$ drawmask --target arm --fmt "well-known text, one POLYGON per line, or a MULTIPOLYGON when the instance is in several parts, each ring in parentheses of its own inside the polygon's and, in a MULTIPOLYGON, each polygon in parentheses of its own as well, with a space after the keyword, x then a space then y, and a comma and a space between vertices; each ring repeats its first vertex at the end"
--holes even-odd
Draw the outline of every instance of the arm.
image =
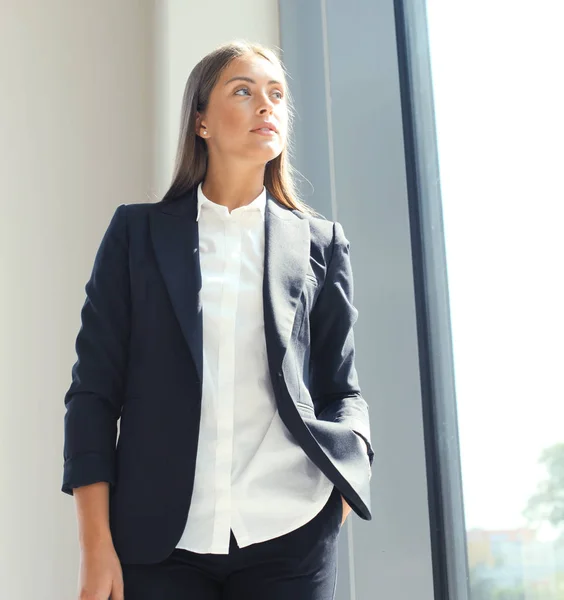
POLYGON ((90 484, 74 489, 75 504, 76 504, 81 554, 79 578, 79 598, 111 598, 117 600, 123 600, 123 575, 120 562, 114 547, 109 526, 109 484, 105 482, 90 484))
POLYGON ((106 482, 99 482, 90 485, 82 486, 74 490, 75 501, 77 516, 79 540, 81 548, 86 548, 93 545, 104 544, 112 544, 111 535, 109 525, 109 484, 106 482))
POLYGON ((115 483, 115 467, 114 463, 117 432, 117 421, 120 416, 127 360, 130 325, 130 303, 127 226, 125 204, 116 209, 96 255, 91 276, 86 286, 87 297, 81 312, 82 324, 76 340, 77 360, 72 369, 72 383, 65 396, 66 413, 64 427, 64 467, 62 491, 72 495, 74 488, 100 482, 115 483))
POLYGON ((86 286, 87 297, 81 312, 82 324, 76 340, 77 360, 72 369, 72 383, 65 396, 66 413, 64 427, 64 467, 62 491, 75 496, 81 554, 79 582, 79 597, 89 594, 123 600, 123 581, 120 563, 114 548, 109 523, 109 487, 115 483, 115 448, 117 433, 117 423, 121 410, 130 326, 130 305, 126 210, 123 204, 116 209, 96 255, 91 276, 86 286))
POLYGON ((371 443, 368 408, 366 401, 362 397, 354 361, 355 353, 353 327, 359 314, 353 303, 353 278, 349 252, 350 245, 344 234, 342 226, 335 221, 331 256, 327 270, 326 278, 310 317, 311 339, 309 386, 318 419, 344 423, 364 440, 371 466, 374 455, 371 443))

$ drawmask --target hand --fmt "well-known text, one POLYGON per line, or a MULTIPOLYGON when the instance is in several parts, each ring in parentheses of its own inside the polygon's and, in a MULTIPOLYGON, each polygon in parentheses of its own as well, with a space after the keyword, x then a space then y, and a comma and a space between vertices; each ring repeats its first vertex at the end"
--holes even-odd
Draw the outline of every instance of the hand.
POLYGON ((351 508, 341 494, 341 496, 343 507, 343 515, 341 523, 341 527, 343 526, 348 516, 352 509, 351 508))
POLYGON ((124 600, 123 579, 121 564, 112 543, 104 543, 91 545, 84 549, 81 554, 79 584, 79 600, 119 600, 124 600))

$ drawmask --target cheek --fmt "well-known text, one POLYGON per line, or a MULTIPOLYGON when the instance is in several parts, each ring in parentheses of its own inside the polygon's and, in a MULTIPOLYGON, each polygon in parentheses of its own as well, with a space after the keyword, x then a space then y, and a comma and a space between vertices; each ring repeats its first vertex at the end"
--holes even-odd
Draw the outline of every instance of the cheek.
POLYGON ((281 111, 281 112, 277 114, 275 113, 276 118, 279 124, 283 139, 285 140, 287 136, 288 130, 288 118, 287 111, 281 111))
POLYGON ((231 109, 223 112, 218 123, 219 127, 218 127, 222 138, 231 137, 239 132, 243 129, 243 125, 241 111, 231 109))

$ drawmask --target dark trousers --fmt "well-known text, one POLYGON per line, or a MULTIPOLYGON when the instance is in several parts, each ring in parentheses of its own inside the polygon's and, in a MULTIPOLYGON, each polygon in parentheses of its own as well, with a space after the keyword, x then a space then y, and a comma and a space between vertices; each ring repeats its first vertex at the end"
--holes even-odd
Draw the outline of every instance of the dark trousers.
POLYGON ((334 600, 335 595, 337 562, 337 546, 342 517, 342 501, 339 493, 335 487, 326 505, 314 518, 303 526, 289 533, 273 539, 238 549, 232 533, 228 555, 203 554, 177 549, 163 562, 153 565, 122 565, 124 578, 124 594, 126 600, 334 600))

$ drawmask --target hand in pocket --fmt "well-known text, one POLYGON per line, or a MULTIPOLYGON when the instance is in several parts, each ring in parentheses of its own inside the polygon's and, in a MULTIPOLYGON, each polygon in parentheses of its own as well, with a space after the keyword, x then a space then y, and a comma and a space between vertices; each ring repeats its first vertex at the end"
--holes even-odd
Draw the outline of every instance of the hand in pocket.
POLYGON ((343 507, 342 516, 341 527, 343 526, 348 516, 352 509, 351 508, 341 494, 341 498, 343 507))

